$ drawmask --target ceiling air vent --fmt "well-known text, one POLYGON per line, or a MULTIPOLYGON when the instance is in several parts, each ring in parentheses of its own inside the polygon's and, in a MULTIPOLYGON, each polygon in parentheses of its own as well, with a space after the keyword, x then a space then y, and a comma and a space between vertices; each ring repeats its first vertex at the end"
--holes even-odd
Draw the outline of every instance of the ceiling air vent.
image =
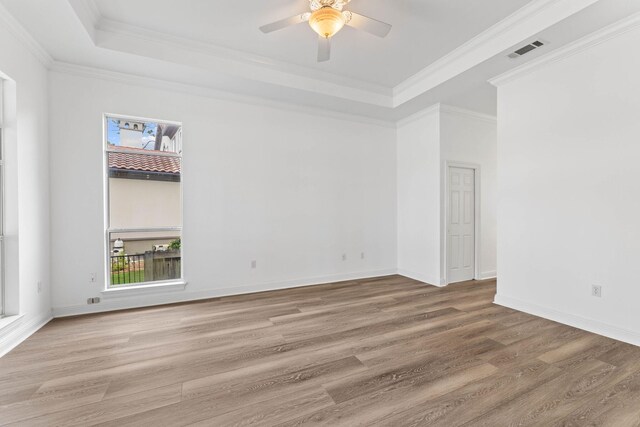
POLYGON ((524 55, 540 47, 544 46, 544 43, 540 41, 535 41, 532 43, 527 45, 520 48, 512 53, 509 54, 508 57, 514 59, 524 55))

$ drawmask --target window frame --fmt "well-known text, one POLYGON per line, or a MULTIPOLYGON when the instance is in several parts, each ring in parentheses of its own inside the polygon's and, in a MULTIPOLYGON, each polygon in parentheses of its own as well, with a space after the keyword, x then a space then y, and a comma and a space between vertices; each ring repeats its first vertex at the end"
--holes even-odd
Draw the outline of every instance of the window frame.
POLYGON ((174 157, 180 159, 180 214, 181 224, 176 227, 156 227, 110 228, 110 202, 109 171, 109 152, 119 152, 108 145, 108 119, 118 119, 180 126, 181 137, 183 134, 183 122, 119 114, 102 113, 103 137, 103 191, 104 223, 103 227, 104 233, 104 276, 105 280, 104 291, 111 292, 117 291, 138 290, 144 288, 155 288, 163 286, 169 287, 178 284, 185 285, 184 240, 183 236, 184 210, 183 196, 184 188, 183 157, 184 148, 181 140, 181 153, 160 152, 152 150, 148 153, 139 153, 143 155, 148 155, 174 157), (162 232, 165 231, 179 231, 181 242, 181 256, 180 277, 175 279, 142 282, 112 286, 111 281, 111 256, 110 235, 114 233, 139 232, 162 232))

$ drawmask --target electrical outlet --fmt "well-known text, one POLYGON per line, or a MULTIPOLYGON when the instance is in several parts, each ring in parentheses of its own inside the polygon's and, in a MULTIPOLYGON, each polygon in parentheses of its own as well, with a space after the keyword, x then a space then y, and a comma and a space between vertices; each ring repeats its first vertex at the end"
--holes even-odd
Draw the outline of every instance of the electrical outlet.
POLYGON ((87 304, 95 304, 100 303, 100 297, 94 297, 92 298, 88 298, 87 300, 87 304))
POLYGON ((347 256, 346 254, 342 254, 342 261, 346 261, 347 260, 347 256))
POLYGON ((256 269, 257 267, 257 262, 256 260, 252 260, 251 263, 251 267, 252 269, 256 269))
POLYGON ((43 282, 39 281, 37 283, 37 291, 39 295, 42 291, 42 283, 43 282))
POLYGON ((592 285, 592 296, 600 298, 602 297, 602 287, 598 285, 592 285))

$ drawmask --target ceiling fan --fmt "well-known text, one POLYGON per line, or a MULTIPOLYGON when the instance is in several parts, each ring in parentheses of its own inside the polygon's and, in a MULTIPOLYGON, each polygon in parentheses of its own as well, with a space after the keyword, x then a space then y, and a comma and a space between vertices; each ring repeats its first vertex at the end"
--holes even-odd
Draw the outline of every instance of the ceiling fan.
POLYGON ((304 22, 308 22, 313 30, 319 34, 318 62, 328 61, 330 57, 331 43, 330 39, 346 25, 369 33, 380 37, 384 37, 391 31, 392 25, 343 9, 352 0, 309 0, 311 11, 300 14, 262 26, 260 29, 263 33, 269 33, 275 31, 304 22))

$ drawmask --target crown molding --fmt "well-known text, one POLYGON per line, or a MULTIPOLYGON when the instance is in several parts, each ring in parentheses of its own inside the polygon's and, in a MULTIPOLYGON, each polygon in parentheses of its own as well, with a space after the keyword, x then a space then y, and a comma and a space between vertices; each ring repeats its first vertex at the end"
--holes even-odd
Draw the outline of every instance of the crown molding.
POLYGON ((135 86, 166 90, 196 96, 238 103, 265 107, 311 115, 315 117, 321 116, 350 122, 354 122, 395 129, 436 113, 448 113, 491 122, 495 122, 497 117, 462 108, 438 103, 397 121, 377 119, 365 116, 335 112, 320 108, 309 107, 271 100, 259 97, 248 96, 204 86, 187 84, 179 82, 107 70, 64 62, 54 61, 50 71, 81 77, 97 79, 135 86))
POLYGON ((45 68, 50 68, 54 61, 50 54, 39 44, 2 4, 0 4, 0 22, 8 29, 10 33, 14 35, 28 50, 45 68))
POLYGON ((534 35, 589 6, 599 0, 533 0, 512 14, 396 86, 392 88, 340 75, 233 49, 208 42, 168 34, 108 19, 102 16, 94 0, 68 0, 88 31, 95 45, 103 48, 147 56, 158 59, 177 58, 194 66, 216 69, 224 69, 237 76, 266 83, 387 108, 395 108, 512 47, 516 44, 534 35))
POLYGON ((85 3, 93 19, 96 24, 98 22, 101 16, 101 14, 98 6, 96 2, 96 0, 87 0, 85 3))
POLYGON ((311 115, 315 117, 321 116, 344 121, 360 123, 395 129, 396 121, 389 121, 358 115, 331 111, 326 109, 302 106, 288 103, 270 100, 265 98, 249 96, 204 86, 194 85, 178 82, 107 70, 64 62, 54 61, 50 71, 59 73, 114 82, 123 84, 164 90, 196 96, 243 104, 272 108, 292 112, 311 115))
MULTIPOLYGON (((100 34, 123 37, 162 46, 174 52, 190 51, 195 55, 190 58, 196 60, 208 57, 214 65, 231 65, 231 72, 244 73, 246 78, 260 80, 269 83, 387 108, 395 108, 485 60, 511 47, 513 40, 526 38, 597 1, 593 0, 534 0, 525 6, 453 51, 393 88, 383 86, 263 57, 191 39, 187 39, 108 20, 102 17, 94 0, 67 0, 95 45, 100 47, 100 34)), ((587 48, 634 27, 638 17, 634 15, 611 28, 607 27, 595 40, 582 40, 543 57, 521 66, 490 81, 494 85, 502 84, 542 65, 569 55, 571 51, 587 48)), ((0 20, 28 49, 47 69, 54 65, 54 59, 0 3, 0 20)), ((411 116, 397 123, 405 123, 411 116)))
POLYGON ((492 123, 497 123, 497 117, 471 110, 446 104, 437 103, 407 117, 399 120, 397 123, 398 128, 405 126, 413 122, 437 113, 454 115, 476 120, 479 120, 492 123))
POLYGON ((395 108, 488 59, 592 4, 598 0, 534 0, 464 44, 398 85, 392 88, 339 75, 224 47, 213 43, 172 35, 108 19, 102 16, 94 0, 68 0, 72 5, 92 36, 95 46, 137 54, 141 52, 158 52, 158 47, 165 50, 164 58, 180 57, 200 66, 208 61, 210 68, 224 68, 237 75, 250 79, 382 107, 395 108), (135 50, 133 41, 155 47, 135 50))
POLYGON ((246 53, 204 42, 158 32, 103 18, 95 30, 96 37, 93 43, 98 47, 188 65, 211 70, 224 70, 227 74, 262 82, 320 94, 381 107, 391 107, 393 101, 391 88, 376 85, 309 68, 272 60, 268 58, 246 53), (180 58, 178 62, 172 58, 180 58))
POLYGON ((489 80, 490 84, 499 87, 519 79, 538 70, 567 59, 574 55, 589 49, 595 46, 617 37, 627 32, 640 27, 640 12, 630 16, 594 32, 582 38, 550 52, 542 56, 489 80))
POLYGON ((596 2, 598 0, 534 0, 512 14, 475 37, 398 85, 393 90, 393 106, 397 107, 459 74, 504 51, 519 42, 532 36, 567 17, 572 15, 596 2))
POLYGON ((398 120, 397 125, 398 128, 403 127, 413 122, 440 112, 441 104, 436 103, 405 118, 398 120))
POLYGON ((91 40, 95 45, 95 30, 100 20, 101 16, 100 12, 95 0, 68 0, 69 3, 74 12, 85 29, 91 40))
POLYGON ((481 113, 471 110, 445 104, 440 104, 440 112, 443 113, 460 116, 467 118, 484 121, 492 123, 497 123, 497 117, 492 115, 481 113))
POLYGON ((299 65, 277 60, 260 55, 225 47, 217 44, 160 32, 101 17, 96 23, 96 30, 108 33, 124 35, 156 43, 170 47, 190 50, 226 60, 233 60, 247 65, 265 67, 281 72, 304 77, 308 79, 316 80, 320 83, 327 82, 332 84, 391 97, 393 88, 385 86, 299 65))

